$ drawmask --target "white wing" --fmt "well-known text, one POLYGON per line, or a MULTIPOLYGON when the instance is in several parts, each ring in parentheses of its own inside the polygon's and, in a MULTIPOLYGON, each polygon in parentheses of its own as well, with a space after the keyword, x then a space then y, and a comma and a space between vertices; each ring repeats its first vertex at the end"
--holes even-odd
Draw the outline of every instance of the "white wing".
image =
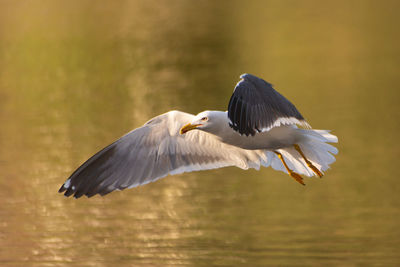
POLYGON ((60 188, 59 192, 63 192, 67 196, 73 195, 77 198, 83 195, 90 197, 96 194, 104 195, 115 190, 121 190, 152 182, 169 174, 173 174, 232 166, 236 166, 243 169, 252 168, 258 169, 262 163, 265 167, 267 160, 264 152, 257 150, 246 150, 220 142, 215 136, 199 130, 190 131, 183 135, 179 135, 180 128, 192 120, 194 116, 187 113, 176 111, 172 111, 151 119, 143 126, 132 131, 94 155, 75 171, 60 188))

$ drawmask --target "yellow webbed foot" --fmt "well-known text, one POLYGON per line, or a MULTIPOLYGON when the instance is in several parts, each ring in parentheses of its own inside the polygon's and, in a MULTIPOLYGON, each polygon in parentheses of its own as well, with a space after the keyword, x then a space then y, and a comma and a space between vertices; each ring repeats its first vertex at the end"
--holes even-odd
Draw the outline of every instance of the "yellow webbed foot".
POLYGON ((284 166, 288 172, 290 176, 296 180, 298 182, 303 185, 305 185, 305 184, 302 177, 298 174, 297 173, 292 171, 287 165, 281 153, 274 151, 275 155, 276 153, 277 155, 282 162, 284 166))
POLYGON ((308 167, 312 169, 316 175, 317 174, 321 179, 323 177, 323 173, 316 168, 315 166, 310 163, 309 165, 307 162, 308 167))
POLYGON ((305 185, 305 184, 302 177, 298 174, 292 171, 293 172, 291 172, 288 174, 298 182, 303 185, 305 185))
POLYGON ((316 167, 307 159, 302 151, 299 146, 300 145, 294 144, 294 147, 299 153, 303 158, 305 161, 308 167, 317 175, 321 178, 322 178, 323 174, 320 170, 316 167))

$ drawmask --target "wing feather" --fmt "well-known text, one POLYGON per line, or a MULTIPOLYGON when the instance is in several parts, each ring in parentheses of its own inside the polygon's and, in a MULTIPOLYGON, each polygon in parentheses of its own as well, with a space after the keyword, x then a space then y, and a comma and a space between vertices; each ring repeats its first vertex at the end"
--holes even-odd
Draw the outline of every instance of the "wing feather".
POLYGON ((198 130, 190 131, 183 135, 179 135, 179 129, 194 118, 192 114, 176 111, 171 111, 154 118, 141 127, 132 131, 97 153, 80 166, 66 181, 61 187, 59 193, 64 192, 64 195, 78 198, 84 195, 90 197, 96 194, 104 195, 116 190, 121 190, 152 182, 169 174, 173 174, 231 166, 237 166, 241 168, 247 168, 251 166, 260 165, 260 151, 248 151, 221 142, 212 135, 198 130))
POLYGON ((271 84, 251 74, 244 74, 240 76, 242 79, 236 86, 229 102, 228 109, 228 116, 230 120, 230 125, 233 129, 241 134, 250 135, 254 135, 256 132, 267 131, 274 127, 282 125, 298 124, 308 128, 309 126, 300 113, 292 103, 274 89, 271 84))

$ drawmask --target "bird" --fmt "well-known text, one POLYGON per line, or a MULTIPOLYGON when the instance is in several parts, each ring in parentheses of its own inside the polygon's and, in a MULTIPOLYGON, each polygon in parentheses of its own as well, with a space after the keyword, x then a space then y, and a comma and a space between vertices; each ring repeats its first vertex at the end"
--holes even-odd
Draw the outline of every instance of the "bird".
POLYGON ((300 184, 305 185, 302 175, 309 177, 322 177, 324 173, 335 160, 338 149, 330 143, 338 143, 338 138, 327 130, 314 130, 290 101, 275 90, 271 84, 253 74, 241 74, 240 80, 235 87, 226 111, 207 110, 195 115, 175 110, 164 113, 149 120, 143 126, 131 131, 95 154, 74 171, 60 188, 59 193, 77 198, 82 196, 91 197, 97 194, 103 196, 115 190, 123 190, 152 182, 168 175, 233 166, 246 170, 250 168, 257 169, 270 166, 276 170, 285 172, 300 184))

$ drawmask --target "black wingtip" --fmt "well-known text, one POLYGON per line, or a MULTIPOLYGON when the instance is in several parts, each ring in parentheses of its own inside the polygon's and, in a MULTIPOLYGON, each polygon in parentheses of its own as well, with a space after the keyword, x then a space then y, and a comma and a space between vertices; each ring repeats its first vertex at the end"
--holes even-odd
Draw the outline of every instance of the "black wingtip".
POLYGON ((64 196, 67 197, 73 196, 76 200, 77 199, 83 196, 84 194, 85 193, 72 189, 72 187, 65 187, 65 184, 63 184, 58 191, 58 193, 64 193, 64 196))
POLYGON ((67 188, 64 194, 67 198, 68 197, 74 194, 75 191, 71 188, 67 188))
POLYGON ((59 188, 58 193, 64 193, 62 192, 66 191, 67 188, 63 186, 66 184, 64 184, 59 188))

